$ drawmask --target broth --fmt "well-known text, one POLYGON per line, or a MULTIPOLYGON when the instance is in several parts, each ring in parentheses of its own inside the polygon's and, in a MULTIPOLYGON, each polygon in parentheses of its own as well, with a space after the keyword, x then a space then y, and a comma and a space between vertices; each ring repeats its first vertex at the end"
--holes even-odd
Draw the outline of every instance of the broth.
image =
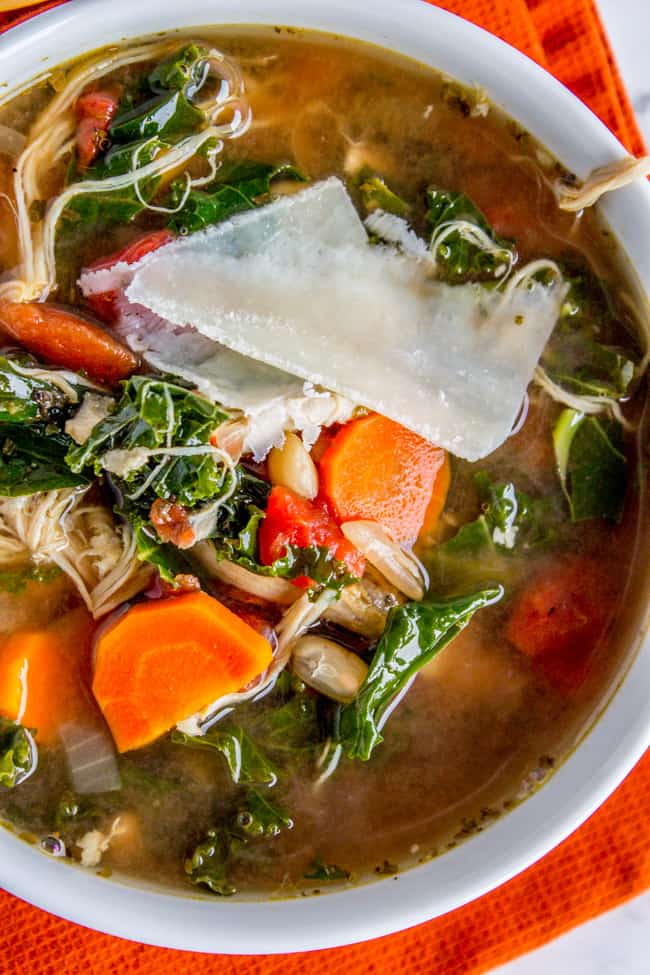
MULTIPOLYGON (((451 484, 441 519, 415 545, 419 558, 430 568, 435 595, 446 597, 495 580, 505 584, 505 598, 481 610, 451 645, 426 665, 385 726, 384 739, 367 762, 343 758, 330 776, 331 736, 322 732, 332 707, 285 671, 267 696, 237 706, 232 716, 282 772, 270 795, 289 813, 293 826, 241 844, 229 860, 228 883, 240 891, 290 895, 375 876, 393 875, 402 867, 436 856, 486 825, 531 793, 576 745, 624 669, 629 655, 629 623, 641 614, 641 598, 632 592, 644 572, 643 547, 647 526, 638 471, 640 433, 624 433, 629 485, 620 523, 601 518, 572 522, 558 478, 551 434, 564 407, 532 384, 520 430, 486 459, 472 463, 453 457, 451 484), (608 608, 583 662, 566 682, 513 645, 508 627, 515 602, 531 580, 544 580, 573 563, 597 566, 599 591, 607 591, 608 608), (543 501, 553 530, 543 543, 500 551, 461 565, 460 578, 436 568, 437 549, 484 510, 474 478, 479 471, 543 501)), ((502 240, 515 239, 520 263, 543 256, 592 273, 602 281, 611 310, 598 323, 598 342, 629 351, 638 362, 638 325, 624 298, 630 287, 613 236, 593 209, 577 215, 558 210, 552 186, 563 170, 534 139, 482 97, 409 60, 360 43, 303 32, 241 28, 198 31, 198 39, 213 44, 240 64, 254 121, 243 137, 224 143, 223 164, 252 161, 295 166, 311 181, 338 175, 361 209, 360 171, 378 174, 409 207, 409 223, 419 236, 427 234, 426 188, 435 186, 467 194, 502 240)), ((105 835, 118 814, 127 828, 106 846, 102 866, 186 888, 184 861, 211 828, 242 829, 242 784, 234 784, 221 752, 182 747, 166 736, 119 757, 122 789, 81 796, 74 793, 61 742, 40 749, 39 769, 15 789, 0 788, 0 813, 17 828, 40 837, 55 834, 78 860, 80 838, 97 829, 105 835)), ((127 223, 68 230, 58 252, 59 300, 84 307, 76 282, 82 267, 167 223, 164 214, 144 210, 127 223)), ((3 634, 45 625, 82 603, 61 573, 0 596, 3 634)), ((60 83, 58 73, 0 108, 0 124, 25 133, 60 83)), ((333 638, 370 658, 374 641, 322 620, 311 632, 333 638)), ((5 207, 0 225, 0 260, 5 271, 15 266, 18 249, 11 215, 5 207)), ((64 154, 44 179, 43 195, 58 193, 71 160, 64 154)), ((211 592, 228 604, 250 611, 250 598, 213 579, 211 592)), ((627 419, 640 430, 645 396, 640 384, 625 406, 627 419)), ((101 82, 130 84, 150 67, 139 61, 101 82)), ((0 155, 0 192, 11 194, 11 158, 0 155)), ((276 624, 278 612, 267 609, 267 623, 276 624)), ((264 464, 249 468, 266 477, 264 464)), ((110 504, 105 484, 99 500, 110 504)))

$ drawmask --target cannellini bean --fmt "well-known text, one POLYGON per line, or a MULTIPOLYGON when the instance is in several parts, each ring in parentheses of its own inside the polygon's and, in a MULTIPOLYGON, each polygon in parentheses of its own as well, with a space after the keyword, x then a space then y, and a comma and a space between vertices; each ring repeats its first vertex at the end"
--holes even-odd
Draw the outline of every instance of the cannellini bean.
POLYGON ((317 469, 302 441, 295 433, 287 433, 282 447, 272 449, 268 458, 268 472, 271 482, 275 485, 280 485, 288 488, 304 498, 312 499, 317 495, 319 486, 317 469))
POLYGON ((385 578, 409 598, 415 600, 421 600, 424 593, 423 576, 422 571, 416 559, 394 542, 375 521, 348 521, 340 527, 345 536, 385 578))
POLYGON ((362 580, 358 583, 345 587, 337 601, 332 603, 325 613, 324 618, 371 639, 378 639, 384 631, 388 611, 399 602, 397 591, 391 592, 384 586, 370 579, 370 569, 367 567, 362 580))
POLYGON ((314 636, 305 636, 297 641, 293 648, 292 661, 293 670, 306 684, 327 696, 343 703, 347 703, 354 700, 366 676, 368 668, 364 661, 356 654, 325 638, 314 636))

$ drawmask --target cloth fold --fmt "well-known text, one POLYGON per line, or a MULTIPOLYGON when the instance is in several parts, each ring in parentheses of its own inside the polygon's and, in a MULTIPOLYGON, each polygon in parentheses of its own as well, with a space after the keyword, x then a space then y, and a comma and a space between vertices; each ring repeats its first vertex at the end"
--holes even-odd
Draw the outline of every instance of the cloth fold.
MULTIPOLYGON (((148 947, 90 931, 33 908, 4 892, 0 892, 0 975, 193 975, 198 969, 206 975, 326 975, 335 970, 355 975, 477 975, 535 948, 650 887, 650 756, 648 752, 622 785, 589 821, 546 857, 503 886, 464 907, 405 932, 365 944, 326 951, 286 956, 245 957, 199 955, 148 947)), ((617 135, 632 154, 644 152, 643 142, 593 0, 443 0, 438 4, 493 32, 542 64, 589 105, 617 135)), ((22 11, 0 13, 0 31, 65 0, 22 11)))

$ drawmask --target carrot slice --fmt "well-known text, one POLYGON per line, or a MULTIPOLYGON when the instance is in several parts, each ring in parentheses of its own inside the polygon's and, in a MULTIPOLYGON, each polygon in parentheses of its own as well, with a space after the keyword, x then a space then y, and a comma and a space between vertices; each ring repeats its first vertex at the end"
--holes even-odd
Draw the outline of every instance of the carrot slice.
POLYGON ((339 522, 360 519, 377 521, 397 542, 415 539, 428 517, 430 528, 444 505, 449 477, 446 452, 397 423, 377 413, 348 423, 341 429, 321 459, 320 466, 322 493, 339 522))
POLYGON ((273 656, 269 642, 246 623, 214 598, 201 591, 173 598, 138 604, 130 609, 102 634, 97 643, 93 691, 120 752, 142 747, 164 734, 177 723, 223 695, 239 690, 266 669, 273 656))
POLYGON ((113 384, 129 376, 138 367, 137 359, 132 352, 97 325, 65 309, 42 303, 15 303, 0 300, 0 328, 34 354, 50 363, 76 371, 84 370, 90 378, 102 383, 113 384))
POLYGON ((0 713, 36 731, 37 742, 47 746, 56 742, 61 725, 80 719, 92 707, 83 690, 83 677, 89 670, 91 636, 93 629, 92 619, 84 608, 67 614, 46 629, 18 631, 8 637, 0 649, 0 713))
POLYGON ((597 561, 585 557, 574 557, 561 566, 554 565, 547 573, 537 574, 515 600, 506 628, 506 636, 519 651, 533 660, 534 664, 555 687, 564 692, 574 691, 587 677, 591 657, 599 638, 603 635, 612 612, 615 596, 611 582, 597 561))

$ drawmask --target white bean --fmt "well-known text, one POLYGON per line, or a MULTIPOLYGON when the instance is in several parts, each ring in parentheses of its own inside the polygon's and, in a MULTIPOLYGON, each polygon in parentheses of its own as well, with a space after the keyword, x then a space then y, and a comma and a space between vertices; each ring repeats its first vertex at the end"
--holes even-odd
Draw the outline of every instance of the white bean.
POLYGON ((343 703, 351 702, 356 696, 364 680, 368 670, 366 663, 356 654, 325 638, 316 636, 305 636, 298 640, 293 648, 292 659, 293 670, 307 685, 327 696, 343 703))
POLYGON ((319 486, 317 469, 302 441, 295 433, 287 433, 282 447, 272 449, 268 458, 268 473, 272 484, 286 487, 305 498, 312 499, 317 495, 319 486))

